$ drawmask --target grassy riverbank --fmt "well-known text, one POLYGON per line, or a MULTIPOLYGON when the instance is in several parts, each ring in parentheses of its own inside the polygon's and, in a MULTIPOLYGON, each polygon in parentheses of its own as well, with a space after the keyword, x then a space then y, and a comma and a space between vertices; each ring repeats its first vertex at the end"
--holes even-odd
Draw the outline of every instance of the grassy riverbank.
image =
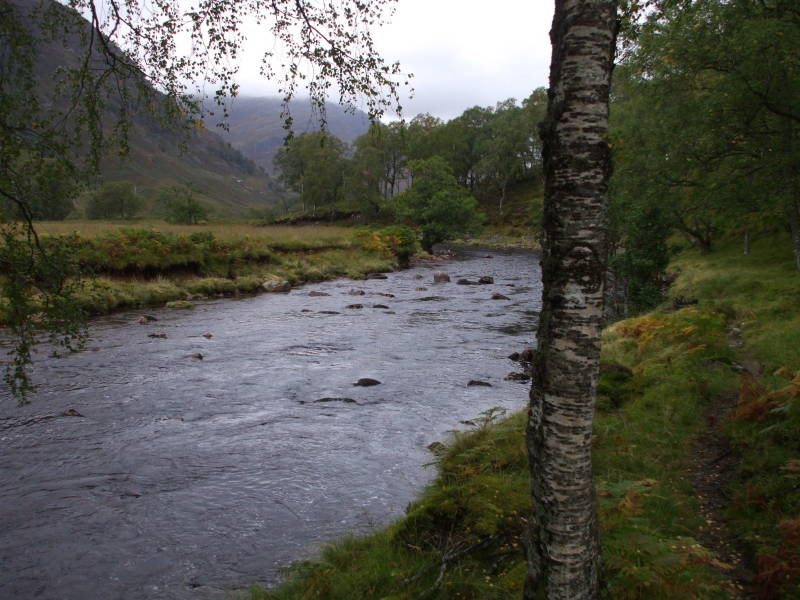
MULTIPOLYGON (((681 272, 663 310, 614 324, 604 333, 603 370, 595 432, 595 466, 604 553, 609 579, 609 597, 620 599, 736 598, 733 568, 708 540, 717 525, 705 516, 693 485, 695 455, 714 420, 722 419, 721 429, 734 457, 730 484, 724 484, 729 506, 719 517, 728 523, 727 534, 755 570, 752 585, 761 598, 800 598, 800 420, 800 323, 798 275, 793 269, 788 240, 758 240, 748 257, 732 245, 706 257, 686 250, 672 265, 681 272), (730 415, 710 413, 722 398, 739 398, 730 415)), ((481 416, 472 432, 456 434, 438 461, 439 476, 397 523, 366 538, 346 539, 326 548, 318 560, 292 566, 283 585, 275 590, 253 589, 252 599, 452 598, 487 599, 519 598, 525 574, 522 537, 528 501, 527 468, 523 438, 524 414, 502 417, 491 412, 481 416)))
POLYGON ((405 228, 389 227, 377 230, 314 226, 300 227, 261 227, 241 224, 201 226, 153 225, 133 228, 111 223, 43 223, 38 226, 43 246, 63 251, 71 259, 76 275, 76 300, 87 314, 96 315, 124 309, 158 306, 190 307, 193 299, 255 293, 263 291, 265 282, 285 282, 290 286, 310 281, 318 281, 344 277, 359 279, 370 273, 390 271, 417 250, 414 239, 405 228))

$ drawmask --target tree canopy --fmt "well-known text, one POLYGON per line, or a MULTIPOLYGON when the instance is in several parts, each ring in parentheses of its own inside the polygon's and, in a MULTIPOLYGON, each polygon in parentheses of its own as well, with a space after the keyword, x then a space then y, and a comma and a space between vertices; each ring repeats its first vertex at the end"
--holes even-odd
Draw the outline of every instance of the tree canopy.
MULTIPOLYGON (((653 2, 632 21, 613 93, 614 101, 612 139, 615 154, 614 201, 620 205, 614 225, 622 246, 635 255, 637 233, 625 216, 650 214, 649 222, 660 221, 652 242, 661 244, 673 228, 704 252, 709 252, 722 236, 787 228, 792 232, 796 264, 800 270, 800 152, 798 143, 800 115, 800 62, 796 59, 800 38, 800 15, 792 3, 781 0, 753 1, 698 0, 653 2)), ((639 259, 630 256, 629 265, 639 259)))
POLYGON ((393 202, 396 213, 401 219, 420 227, 422 234, 422 246, 428 252, 432 251, 434 245, 461 235, 476 232, 481 227, 482 217, 478 210, 476 201, 463 186, 459 185, 446 161, 438 155, 428 159, 411 161, 409 167, 413 176, 413 185, 395 198, 393 202))

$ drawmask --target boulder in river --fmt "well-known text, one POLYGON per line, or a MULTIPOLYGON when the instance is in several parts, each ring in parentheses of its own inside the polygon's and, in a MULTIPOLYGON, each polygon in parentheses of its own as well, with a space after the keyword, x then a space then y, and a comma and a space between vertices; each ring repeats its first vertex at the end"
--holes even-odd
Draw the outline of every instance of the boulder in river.
POLYGON ((344 403, 357 403, 355 399, 344 397, 326 397, 313 401, 316 403, 343 402, 344 403))
POLYGON ((61 413, 61 416, 78 417, 83 417, 83 415, 76 410, 71 408, 66 410, 61 413))
POLYGON ((456 283, 459 285, 478 285, 478 282, 469 280, 470 279, 460 278, 462 279, 458 279, 456 283))
POLYGON ((385 297, 394 298, 395 298, 395 295, 390 293, 377 292, 376 295, 385 297))
POLYGON ((352 385, 357 386, 366 387, 379 385, 383 383, 375 379, 369 378, 360 378, 357 382, 352 385))
POLYGON ((492 284, 495 282, 494 281, 493 277, 489 276, 481 276, 478 281, 479 284, 492 284))
POLYGON ((527 373, 510 372, 504 379, 508 381, 525 382, 530 381, 530 377, 527 373))
POLYGON ((373 280, 384 280, 388 279, 387 275, 386 275, 382 273, 375 272, 373 273, 368 273, 365 277, 366 279, 373 280))
POLYGON ((191 358, 199 360, 203 360, 204 356, 202 353, 194 353, 190 355, 190 359, 191 358))
POLYGON ((441 456, 445 454, 448 448, 441 442, 435 441, 427 446, 427 449, 437 456, 441 456))
POLYGON ((365 295, 365 291, 363 290, 351 289, 348 293, 349 295, 354 296, 361 296, 365 295))
POLYGON ((492 300, 510 300, 510 298, 502 294, 498 293, 494 293, 491 297, 492 300))
POLYGON ((324 311, 319 311, 319 314, 325 314, 334 315, 341 314, 341 313, 337 311, 323 310, 324 311))
POLYGON ((146 315, 141 315, 138 320, 138 323, 143 324, 145 324, 159 320, 154 316, 145 314, 146 315))
POLYGON ((166 339, 168 334, 164 333, 151 333, 147 335, 149 338, 153 338, 166 339))
POLYGON ((479 380, 470 380, 467 385, 469 387, 492 387, 492 385, 488 382, 483 381, 479 380))
POLYGON ((449 276, 446 272, 442 271, 435 271, 433 275, 433 279, 434 283, 441 283, 450 282, 451 280, 449 276))
POLYGON ((522 362, 529 363, 533 362, 535 356, 536 350, 535 348, 526 348, 519 354, 519 360, 522 362))
POLYGON ((262 283, 262 288, 265 292, 272 293, 289 292, 291 289, 291 285, 288 281, 284 280, 269 280, 262 283))
POLYGON ((209 339, 213 338, 213 334, 209 332, 202 334, 202 337, 209 339))
POLYGON ((377 309, 386 309, 390 308, 386 305, 380 304, 375 304, 371 307, 377 309))
POLYGON ((364 308, 363 304, 351 304, 346 307, 346 308, 351 309, 362 309, 364 308))
POLYGON ((319 291, 314 290, 314 291, 309 292, 308 296, 313 297, 319 297, 330 296, 330 294, 325 292, 319 291))
POLYGON ((428 288, 424 287, 418 287, 417 286, 416 291, 427 291, 428 288))

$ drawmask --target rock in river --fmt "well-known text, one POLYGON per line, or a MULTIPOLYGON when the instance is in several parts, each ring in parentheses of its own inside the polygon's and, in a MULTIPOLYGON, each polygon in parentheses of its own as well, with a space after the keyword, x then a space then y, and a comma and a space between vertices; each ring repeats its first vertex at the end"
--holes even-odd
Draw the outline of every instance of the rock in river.
POLYGON ((492 385, 488 382, 483 381, 479 380, 470 380, 467 385, 469 387, 481 386, 484 387, 492 387, 492 385))
POLYGON ((330 294, 320 291, 313 291, 309 292, 308 296, 313 297, 319 297, 330 296, 330 294))
POLYGON ((521 373, 513 372, 508 374, 504 379, 510 381, 522 382, 526 382, 530 380, 530 376, 525 373, 521 373))
POLYGON ((291 285, 288 281, 284 280, 267 280, 262 285, 262 289, 266 292, 274 293, 279 292, 289 292, 291 289, 291 285))
POLYGON ((502 294, 498 293, 494 293, 491 298, 493 300, 510 300, 510 298, 502 294))
POLYGON ((357 386, 367 387, 371 386, 379 385, 383 383, 375 379, 369 378, 362 378, 352 385, 357 386))
POLYGON ((347 403, 358 403, 354 399, 345 397, 327 397, 319 399, 314 402, 317 403, 340 402, 347 403))
POLYGON ((479 284, 492 284, 495 282, 494 281, 493 277, 489 276, 481 276, 478 281, 479 284))
POLYGON ((446 272, 442 271, 436 271, 433 275, 433 279, 434 283, 441 283, 450 282, 451 280, 449 276, 446 272))
POLYGON ((427 445, 427 449, 437 456, 441 456, 446 453, 447 447, 442 443, 437 441, 427 445))

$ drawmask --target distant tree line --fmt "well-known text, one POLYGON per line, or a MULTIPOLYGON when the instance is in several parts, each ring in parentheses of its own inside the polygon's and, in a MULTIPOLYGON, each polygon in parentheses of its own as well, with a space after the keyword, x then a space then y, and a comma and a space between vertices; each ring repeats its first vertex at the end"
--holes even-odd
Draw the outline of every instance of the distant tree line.
POLYGON ((536 130, 546 107, 546 91, 540 87, 521 103, 512 98, 488 108, 474 107, 447 122, 427 114, 418 115, 409 122, 375 123, 350 146, 325 132, 305 133, 291 139, 278 153, 275 160, 285 186, 296 194, 302 210, 325 213, 344 205, 371 216, 386 214, 421 227, 423 246, 430 248, 434 243, 476 230, 482 220, 476 199, 495 202, 494 211, 502 216, 508 188, 522 181, 542 181, 542 147, 536 130))

